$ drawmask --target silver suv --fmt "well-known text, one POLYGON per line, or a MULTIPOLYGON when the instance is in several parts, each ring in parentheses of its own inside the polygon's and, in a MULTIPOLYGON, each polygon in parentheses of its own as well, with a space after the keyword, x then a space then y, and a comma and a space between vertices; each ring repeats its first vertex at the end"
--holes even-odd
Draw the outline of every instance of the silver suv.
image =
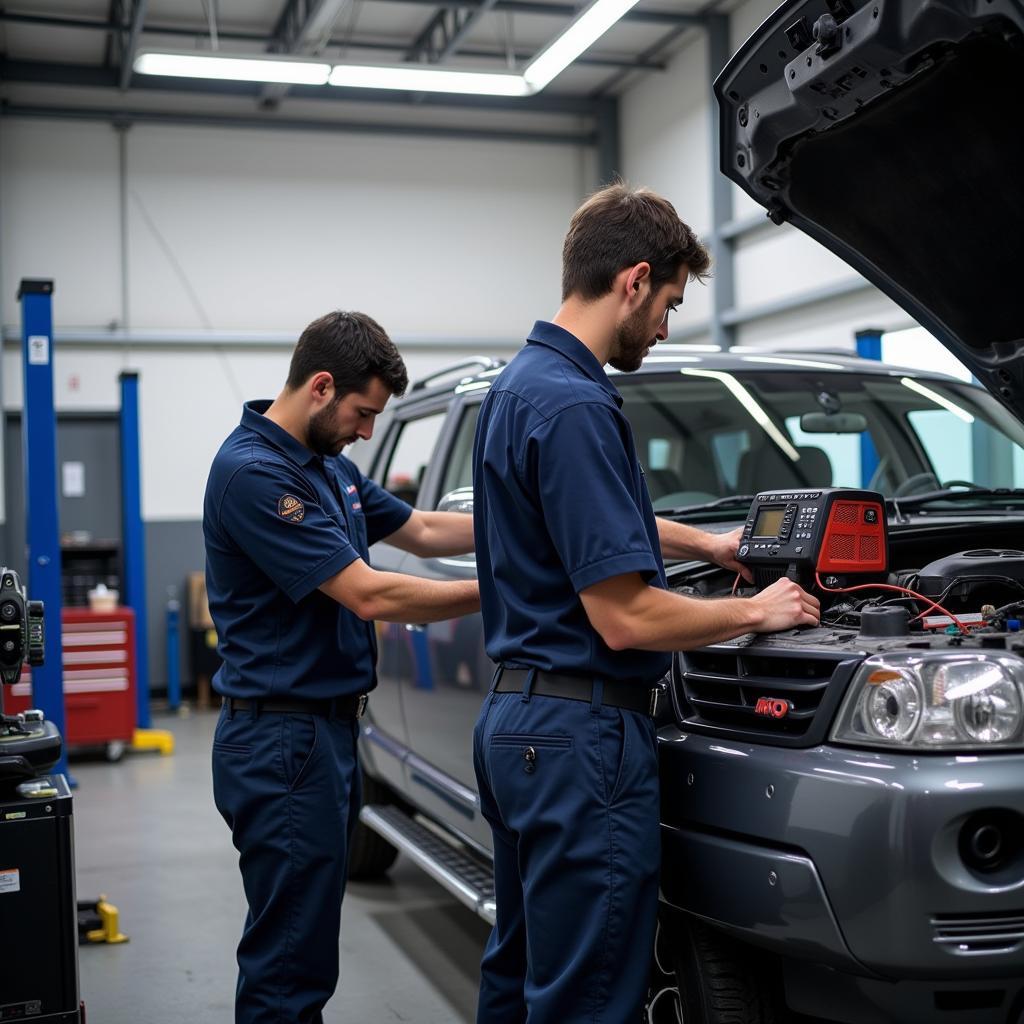
MULTIPOLYGON (((657 513, 723 531, 744 523, 752 496, 767 489, 863 486, 887 497, 890 584, 928 590, 949 612, 972 621, 972 636, 951 635, 935 610, 894 636, 872 636, 871 609, 915 605, 889 592, 826 595, 821 628, 739 640, 679 654, 668 682, 672 699, 659 727, 663 826, 662 925, 648 1017, 657 1022, 763 1022, 781 1019, 786 1006, 817 1021, 1003 1023, 1021 996, 1024 949, 1024 660, 1018 654, 1014 604, 1024 600, 1024 492, 1010 486, 1024 467, 1024 426, 984 389, 950 378, 827 353, 712 353, 661 344, 638 373, 616 376, 657 513), (756 713, 763 698, 784 699, 793 710, 783 718, 756 713), (952 699, 957 687, 982 694, 971 704, 952 699), (984 623, 984 606, 1003 610, 984 623)), ((471 730, 494 669, 483 651, 481 619, 476 615, 423 627, 380 625, 379 679, 361 747, 369 795, 353 857, 356 876, 383 871, 401 848, 485 918, 493 918, 488 828, 479 811, 471 758, 471 730)), ((471 510, 471 450, 479 405, 500 364, 450 382, 430 381, 393 406, 372 447, 353 452, 367 474, 420 507, 471 510)), ((471 578, 473 556, 421 559, 380 544, 371 552, 375 566, 438 579, 471 578)), ((708 598, 730 593, 736 578, 708 565, 669 564, 671 587, 708 598)))

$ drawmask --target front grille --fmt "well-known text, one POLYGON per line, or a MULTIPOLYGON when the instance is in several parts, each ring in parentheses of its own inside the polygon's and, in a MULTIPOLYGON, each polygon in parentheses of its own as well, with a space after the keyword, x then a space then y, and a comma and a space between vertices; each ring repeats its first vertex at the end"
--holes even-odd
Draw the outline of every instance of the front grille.
POLYGON ((934 942, 955 954, 966 955, 984 953, 1005 953, 1014 952, 1024 947, 1024 911, 1009 911, 984 915, 968 915, 964 914, 936 915, 931 919, 934 942))
POLYGON ((681 725, 695 730, 749 738, 780 745, 805 745, 819 741, 858 659, 850 659, 848 655, 784 650, 720 648, 680 652, 675 677, 681 725), (784 700, 789 705, 786 714, 776 717, 769 709, 784 700), (758 714, 759 700, 764 713, 758 714))

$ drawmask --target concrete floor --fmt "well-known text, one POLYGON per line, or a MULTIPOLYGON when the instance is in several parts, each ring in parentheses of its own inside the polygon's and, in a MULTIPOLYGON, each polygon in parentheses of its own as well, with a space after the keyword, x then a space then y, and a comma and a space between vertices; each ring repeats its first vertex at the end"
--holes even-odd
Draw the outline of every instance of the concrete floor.
MULTIPOLYGON (((91 1024, 179 1024, 183 1019, 211 1024, 232 1021, 235 974, 234 952, 246 909, 230 834, 213 806, 210 776, 210 752, 216 715, 198 712, 187 718, 158 716, 152 725, 173 731, 176 747, 174 755, 128 754, 121 763, 73 760, 70 768, 78 783, 74 799, 78 899, 94 899, 103 892, 119 909, 121 929, 132 941, 120 946, 80 946, 81 990, 91 1024)), ((338 992, 324 1012, 328 1024, 370 1024, 405 1020, 418 1024, 460 1024, 474 1019, 479 959, 490 928, 401 856, 385 882, 350 884, 344 905, 341 935, 341 977, 338 992)))

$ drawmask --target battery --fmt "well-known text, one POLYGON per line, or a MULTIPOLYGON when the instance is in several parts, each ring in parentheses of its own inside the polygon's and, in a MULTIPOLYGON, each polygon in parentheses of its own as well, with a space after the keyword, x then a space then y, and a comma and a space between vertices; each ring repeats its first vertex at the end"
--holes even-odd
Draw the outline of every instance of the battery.
POLYGON ((30 780, 0 779, 0 935, 4 936, 0 956, 0 1022, 17 1021, 78 1023, 80 1019, 72 799, 65 777, 51 774, 30 780))

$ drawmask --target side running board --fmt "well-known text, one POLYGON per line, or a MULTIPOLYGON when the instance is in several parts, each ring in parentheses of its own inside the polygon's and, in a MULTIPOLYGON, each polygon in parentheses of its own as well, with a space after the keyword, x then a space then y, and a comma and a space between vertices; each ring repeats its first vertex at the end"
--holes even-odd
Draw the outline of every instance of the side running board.
POLYGON ((361 809, 360 820, 411 859, 431 877, 451 893, 462 903, 492 925, 495 920, 495 901, 492 872, 477 859, 452 845, 395 806, 387 805, 366 805, 361 809))

